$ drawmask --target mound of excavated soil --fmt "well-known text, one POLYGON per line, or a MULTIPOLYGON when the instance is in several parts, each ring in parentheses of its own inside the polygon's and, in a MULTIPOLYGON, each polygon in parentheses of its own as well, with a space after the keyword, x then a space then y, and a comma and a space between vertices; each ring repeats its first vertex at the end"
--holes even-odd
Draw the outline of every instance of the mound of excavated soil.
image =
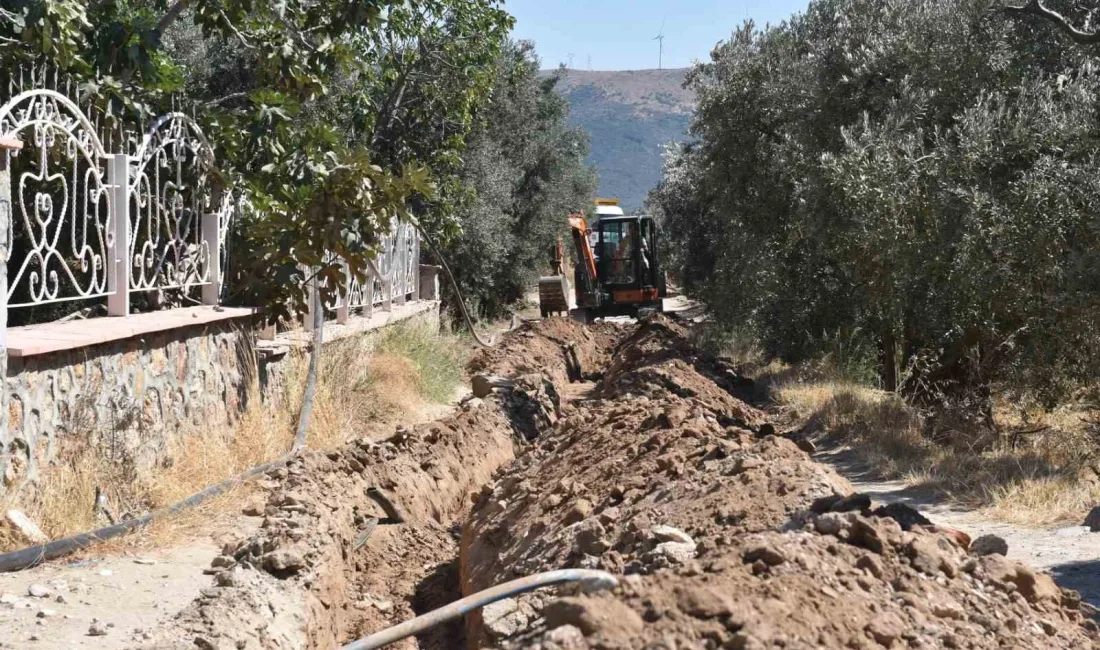
POLYGON ((268 475, 265 500, 250 507, 250 513, 264 518, 258 534, 226 547, 214 562, 215 584, 159 634, 152 647, 237 649, 332 648, 364 631, 373 631, 415 616, 412 604, 422 579, 452 564, 457 546, 449 527, 468 505, 468 493, 490 477, 495 468, 512 458, 514 432, 508 416, 495 400, 472 406, 445 420, 399 432, 381 444, 363 440, 330 452, 310 452, 268 475), (406 523, 386 523, 391 514, 367 493, 368 488, 379 489, 406 523), (368 518, 382 519, 365 542, 360 538, 369 529, 368 518))
POLYGON ((484 349, 472 359, 468 366, 470 374, 489 372, 508 377, 536 374, 545 375, 559 391, 571 381, 597 378, 610 360, 610 353, 616 341, 622 334, 621 327, 610 324, 602 324, 586 327, 570 319, 551 318, 526 323, 506 337, 497 347, 484 349))
POLYGON ((442 649, 481 646, 554 649, 575 648, 1099 648, 1097 629, 1074 593, 1020 564, 969 552, 965 536, 922 524, 918 513, 903 507, 875 510, 833 471, 807 457, 794 442, 775 435, 764 414, 734 397, 745 387, 734 371, 694 350, 680 326, 658 318, 629 330, 609 326, 587 329, 567 320, 551 319, 519 330, 471 362, 471 370, 509 379, 448 418, 411 429, 400 428, 385 442, 356 441, 332 452, 310 452, 264 478, 264 497, 248 510, 264 521, 258 533, 227 546, 211 567, 213 586, 155 635, 149 647, 211 650, 329 649, 439 607, 457 597, 527 574, 562 567, 602 568, 625 576, 616 591, 588 597, 565 588, 498 602, 457 625, 445 626, 393 647, 442 649), (561 403, 569 381, 599 379, 591 399, 561 403))
MULTIPOLYGON (((515 388, 468 401, 454 416, 410 429, 399 427, 392 437, 379 443, 361 439, 331 452, 309 452, 293 460, 285 469, 272 470, 261 483, 265 496, 245 512, 264 519, 259 533, 226 547, 210 568, 214 584, 164 628, 156 631, 148 648, 220 650, 331 649, 452 601, 457 593, 458 523, 470 508, 470 498, 500 466, 513 459, 513 444, 557 420, 557 397, 538 372, 546 371, 566 384, 569 364, 577 361, 586 373, 600 366, 612 344, 609 335, 589 334, 562 321, 529 327, 508 339, 506 352, 490 349, 475 361, 479 369, 496 374, 534 373, 530 382, 517 381, 515 388), (388 500, 403 521, 397 524, 382 503, 388 500), (373 519, 380 520, 367 538, 373 519), (573 336, 583 342, 570 346, 573 336)), ((461 647, 462 623, 399 646, 461 647)))
POLYGON ((676 325, 660 320, 642 324, 615 348, 596 393, 598 399, 562 405, 561 418, 481 491, 462 533, 460 565, 462 592, 468 594, 521 575, 565 567, 600 568, 627 575, 614 592, 597 596, 540 592, 501 602, 468 619, 469 644, 553 649, 568 648, 1099 648, 1096 624, 1087 617, 1075 592, 1059 589, 1051 578, 998 555, 971 555, 964 536, 921 524, 914 512, 898 507, 877 517, 862 498, 835 500, 852 492, 843 479, 773 432, 761 413, 736 399, 723 369, 695 352, 676 325))

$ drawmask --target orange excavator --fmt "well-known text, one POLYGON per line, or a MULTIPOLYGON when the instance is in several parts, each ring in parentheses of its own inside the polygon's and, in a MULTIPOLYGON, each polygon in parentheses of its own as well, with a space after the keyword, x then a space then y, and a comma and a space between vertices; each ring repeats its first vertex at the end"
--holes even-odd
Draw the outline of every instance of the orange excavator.
POLYGON ((567 313, 583 321, 589 321, 599 317, 623 315, 636 317, 646 312, 661 311, 666 292, 665 277, 660 265, 657 223, 649 216, 624 216, 615 199, 597 199, 597 222, 590 229, 583 213, 571 213, 568 217, 576 258, 573 281, 577 308, 570 312, 568 301, 568 283, 564 271, 564 251, 559 241, 555 251, 555 275, 542 277, 539 281, 540 311, 544 318, 554 313, 567 313))

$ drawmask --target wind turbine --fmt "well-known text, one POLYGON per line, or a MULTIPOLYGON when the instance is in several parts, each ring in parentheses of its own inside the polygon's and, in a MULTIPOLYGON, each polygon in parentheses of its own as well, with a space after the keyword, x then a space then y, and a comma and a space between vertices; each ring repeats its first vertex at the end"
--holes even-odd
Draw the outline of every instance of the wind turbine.
POLYGON ((663 69, 663 42, 665 37, 663 34, 663 29, 667 18, 662 21, 662 24, 658 34, 653 40, 657 40, 659 43, 659 63, 658 70, 663 69))

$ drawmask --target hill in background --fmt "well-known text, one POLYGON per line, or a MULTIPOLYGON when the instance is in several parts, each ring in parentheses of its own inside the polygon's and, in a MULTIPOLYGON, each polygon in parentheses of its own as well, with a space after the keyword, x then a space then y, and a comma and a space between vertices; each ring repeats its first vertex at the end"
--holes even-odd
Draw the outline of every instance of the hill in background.
MULTIPOLYGON (((556 88, 571 103, 570 124, 583 128, 591 134, 591 151, 587 161, 597 166, 600 177, 599 196, 619 198, 627 211, 640 209, 648 191, 660 181, 663 162, 663 148, 666 143, 684 141, 695 101, 694 94, 681 86, 688 69, 611 71, 568 70, 556 88)), ((555 71, 544 71, 545 76, 555 71)))

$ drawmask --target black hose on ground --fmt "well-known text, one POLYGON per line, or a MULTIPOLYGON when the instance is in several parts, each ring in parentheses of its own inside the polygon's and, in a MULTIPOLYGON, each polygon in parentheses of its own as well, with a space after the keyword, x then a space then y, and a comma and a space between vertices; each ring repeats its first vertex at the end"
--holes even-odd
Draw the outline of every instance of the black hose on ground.
MULTIPOLYGON (((421 226, 417 219, 410 217, 410 221, 415 227, 434 255, 440 262, 457 297, 461 313, 467 326, 477 343, 483 347, 494 347, 497 342, 493 340, 487 342, 481 338, 476 329, 466 307, 465 300, 445 259, 439 251, 433 240, 421 226)), ((513 326, 509 331, 515 328, 515 319, 513 319, 513 326)))
POLYGON ((168 517, 200 504, 210 498, 223 493, 261 474, 286 464, 296 454, 292 453, 270 462, 252 468, 241 474, 209 487, 181 501, 143 516, 118 523, 107 527, 0 555, 0 573, 19 571, 34 567, 43 562, 59 558, 148 525, 154 521, 168 517))

